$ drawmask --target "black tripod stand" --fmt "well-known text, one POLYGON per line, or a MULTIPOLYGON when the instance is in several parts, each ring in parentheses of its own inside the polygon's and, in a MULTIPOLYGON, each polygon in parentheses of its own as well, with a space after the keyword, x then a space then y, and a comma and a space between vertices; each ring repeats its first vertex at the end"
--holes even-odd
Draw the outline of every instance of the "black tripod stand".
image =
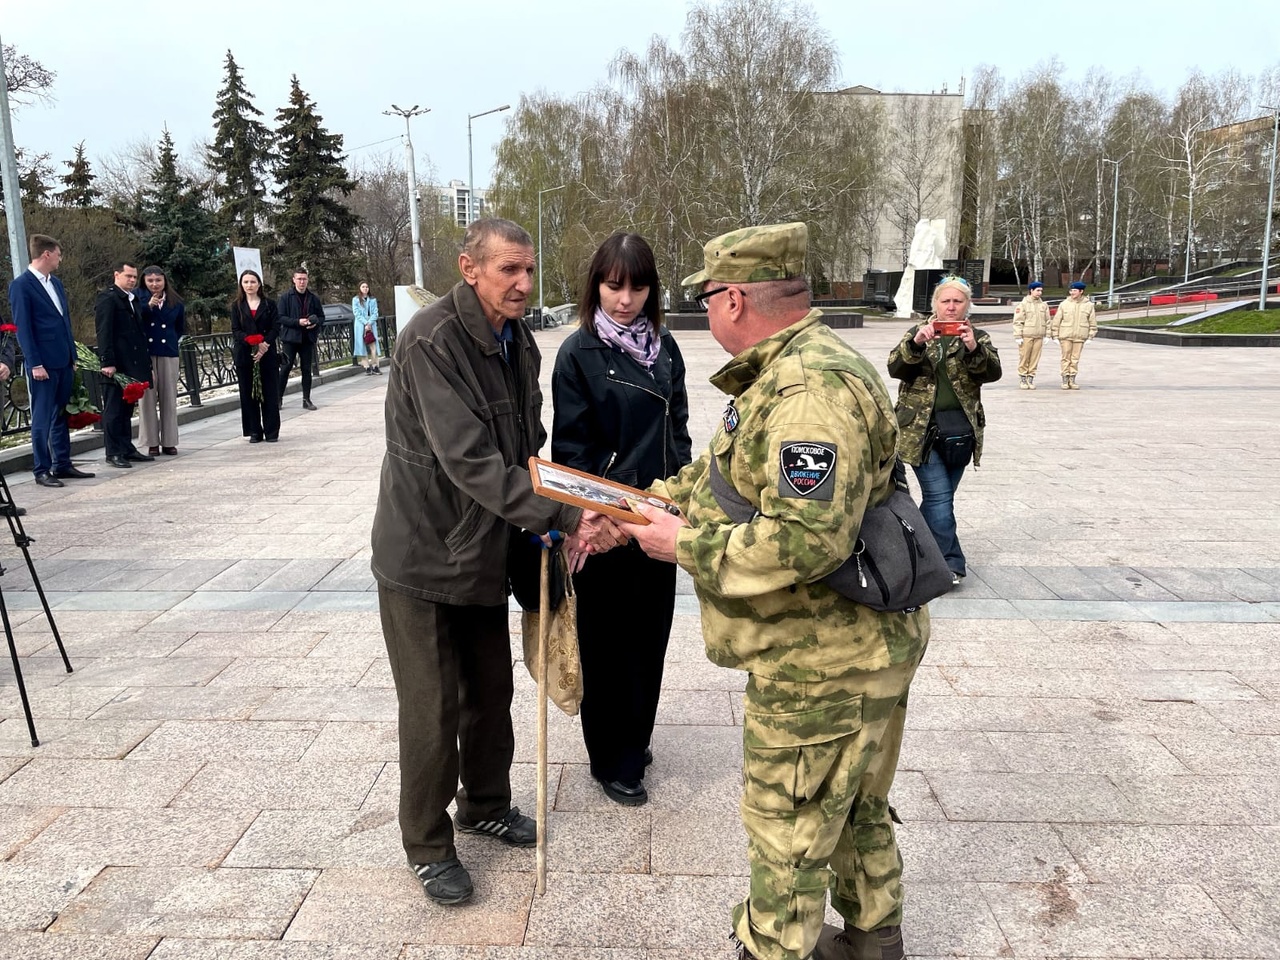
MULTIPOLYGON (((28 548, 34 540, 26 534, 6 480, 0 471, 0 512, 7 521, 16 545, 22 552, 67 672, 71 673, 73 669, 68 658, 28 548)), ((1 587, 0 589, 0 615, 7 641, 17 685, 33 747, 40 746, 24 682, 11 624, 1 587)), ((5 573, 4 567, 0 564, 0 577, 5 573)))

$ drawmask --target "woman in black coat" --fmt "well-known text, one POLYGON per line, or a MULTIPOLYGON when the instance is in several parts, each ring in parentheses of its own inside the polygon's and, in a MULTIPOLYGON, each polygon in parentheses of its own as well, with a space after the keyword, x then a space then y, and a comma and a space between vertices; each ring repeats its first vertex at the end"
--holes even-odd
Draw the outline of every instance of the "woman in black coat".
POLYGON ((280 427, 279 396, 279 360, 276 342, 280 327, 277 306, 271 299, 262 295, 261 278, 254 270, 245 270, 240 275, 237 293, 230 306, 231 329, 233 340, 233 363, 237 374, 241 405, 243 434, 252 443, 277 441, 280 427), (256 338, 262 338, 255 343, 247 342, 256 338))
MULTIPOLYGON (((662 325, 661 293, 653 251, 639 234, 616 233, 603 243, 592 258, 579 312, 579 327, 560 347, 552 378, 553 405, 552 460, 640 489, 674 474, 692 459, 684 362, 673 337, 662 325)), ((624 805, 640 805, 648 799, 643 780, 661 686, 664 659, 673 617, 676 568, 671 564, 649 559, 635 543, 589 558, 576 576, 578 636, 584 692, 580 715, 592 773, 610 798, 624 805)))

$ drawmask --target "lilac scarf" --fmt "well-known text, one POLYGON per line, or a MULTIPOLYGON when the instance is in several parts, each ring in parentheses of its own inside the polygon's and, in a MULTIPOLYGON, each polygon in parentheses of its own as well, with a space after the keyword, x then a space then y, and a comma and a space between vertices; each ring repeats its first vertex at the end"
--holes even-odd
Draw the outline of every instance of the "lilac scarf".
POLYGON ((616 322, 601 308, 597 308, 594 318, 595 322, 595 331, 602 341, 629 355, 650 371, 660 352, 660 338, 655 334, 652 324, 642 315, 637 316, 629 325, 623 325, 616 322))

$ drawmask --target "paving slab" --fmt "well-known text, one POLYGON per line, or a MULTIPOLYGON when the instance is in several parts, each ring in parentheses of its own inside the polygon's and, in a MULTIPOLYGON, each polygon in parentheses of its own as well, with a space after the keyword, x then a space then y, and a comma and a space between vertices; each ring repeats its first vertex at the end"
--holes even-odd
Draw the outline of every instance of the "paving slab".
POLYGON ((107 867, 71 905, 60 913, 50 932, 136 936, 141 934, 207 938, 281 938, 319 872, 302 870, 207 869, 184 867, 107 867))
MULTIPOLYGON (((691 580, 681 571, 645 807, 618 808, 589 776, 579 720, 550 712, 550 878, 546 898, 532 895, 532 852, 462 835, 457 850, 477 876, 477 902, 457 913, 429 904, 404 864, 398 829, 397 709, 367 560, 381 454, 368 432, 381 418, 387 378, 326 377, 312 414, 290 396, 280 445, 246 446, 234 413, 183 426, 182 457, 54 492, 18 478, 41 573, 77 673, 66 675, 25 570, 11 569, 4 587, 44 746, 31 751, 9 670, 0 670, 0 851, 0 903, 12 890, 22 928, 0 937, 0 957, 200 960, 728 960, 728 911, 746 890, 745 838, 739 819, 743 674, 707 662, 691 580), (252 516, 229 490, 260 491, 252 516)), ((906 866, 908 952, 917 957, 1268 958, 1276 955, 1274 870, 1280 802, 1274 743, 1280 732, 1280 511, 1259 510, 1258 492, 1274 485, 1276 459, 1256 443, 1256 418, 1280 423, 1280 396, 1265 355, 1249 351, 1178 353, 1110 340, 1091 345, 1084 390, 1019 392, 1009 377, 983 390, 989 425, 983 469, 968 472, 956 508, 972 575, 932 607, 934 638, 913 688, 901 765, 892 794, 906 866), (1123 411, 1154 406, 1164 414, 1159 438, 1123 411)), ((700 449, 716 426, 724 400, 705 380, 725 357, 706 333, 678 333, 691 388, 691 433, 700 449)), ((534 691, 524 663, 516 663, 514 802, 533 810, 534 691)), ((880 366, 907 324, 875 320, 845 335, 880 366)), ((536 334, 549 359, 567 330, 536 334)), ((1013 348, 1008 326, 991 327, 1002 353, 1013 348)))

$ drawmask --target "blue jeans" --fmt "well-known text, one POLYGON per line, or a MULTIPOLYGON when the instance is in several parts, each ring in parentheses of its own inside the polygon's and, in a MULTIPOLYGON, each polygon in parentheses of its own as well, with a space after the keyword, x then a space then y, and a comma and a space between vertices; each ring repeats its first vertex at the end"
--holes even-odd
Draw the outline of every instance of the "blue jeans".
POLYGON ((31 400, 30 426, 33 457, 33 471, 36 476, 69 470, 72 466, 70 454, 69 430, 64 408, 70 399, 75 371, 70 365, 62 368, 45 367, 49 378, 42 381, 29 377, 29 392, 31 400))
POLYGON ((921 465, 913 468, 920 487, 922 500, 920 510, 944 557, 949 569, 962 575, 966 573, 966 560, 958 539, 954 508, 954 496, 966 467, 950 468, 943 463, 935 450, 930 449, 921 465))

